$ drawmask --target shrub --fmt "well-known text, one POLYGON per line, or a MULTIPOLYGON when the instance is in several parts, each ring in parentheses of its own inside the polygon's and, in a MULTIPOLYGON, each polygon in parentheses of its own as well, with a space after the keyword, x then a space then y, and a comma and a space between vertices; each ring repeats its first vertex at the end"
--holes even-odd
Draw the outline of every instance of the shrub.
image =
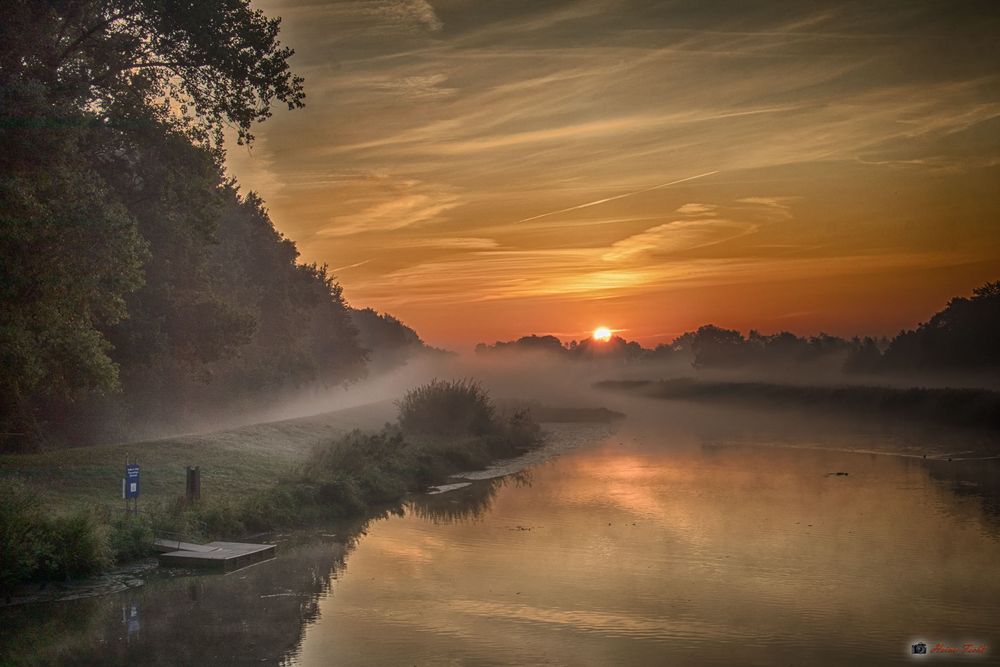
POLYGON ((93 515, 87 512, 81 512, 68 516, 59 516, 48 520, 47 541, 41 561, 39 575, 49 578, 59 577, 68 579, 96 574, 111 564, 112 560, 107 537, 107 526, 98 523, 93 515))
POLYGON ((108 543, 112 559, 118 564, 150 555, 154 534, 151 521, 147 515, 131 516, 118 515, 110 522, 108 534, 108 543))
POLYGON ((453 436, 460 435, 485 435, 495 429, 495 409, 486 392, 478 383, 470 380, 435 381, 409 391, 398 404, 399 410, 399 423, 403 430, 410 433, 453 436))
POLYGON ((39 508, 33 495, 23 483, 15 479, 0 480, 0 593, 8 593, 14 585, 33 576, 37 568, 44 545, 45 518, 39 508))
POLYGON ((520 409, 513 411, 502 420, 500 432, 506 447, 507 453, 521 453, 538 445, 542 438, 540 425, 528 410, 520 409))
POLYGON ((414 467, 414 455, 400 430, 390 427, 369 435, 357 430, 316 451, 309 465, 310 476, 318 485, 318 495, 325 504, 339 506, 346 514, 355 511, 369 504, 396 500, 409 490, 412 484, 414 467))

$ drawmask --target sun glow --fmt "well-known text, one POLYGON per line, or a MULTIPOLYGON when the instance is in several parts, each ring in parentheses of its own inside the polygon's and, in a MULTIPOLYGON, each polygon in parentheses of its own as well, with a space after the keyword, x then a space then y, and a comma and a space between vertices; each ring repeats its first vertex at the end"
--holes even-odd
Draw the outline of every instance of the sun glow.
POLYGON ((598 326, 593 332, 592 336, 595 341, 606 342, 610 340, 612 336, 612 331, 608 327, 602 326, 598 326))

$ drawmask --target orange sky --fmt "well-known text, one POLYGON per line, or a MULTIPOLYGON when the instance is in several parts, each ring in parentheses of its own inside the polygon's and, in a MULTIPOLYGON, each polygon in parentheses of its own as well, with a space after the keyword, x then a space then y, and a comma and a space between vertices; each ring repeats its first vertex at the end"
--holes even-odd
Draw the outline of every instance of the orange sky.
POLYGON ((306 79, 307 109, 276 114, 259 128, 252 152, 232 145, 227 162, 242 184, 264 196, 277 227, 297 243, 304 259, 333 266, 351 304, 390 311, 412 326, 431 344, 461 348, 535 332, 580 338, 602 323, 648 345, 708 322, 745 330, 889 334, 927 318, 951 297, 1000 276, 1000 51, 995 42, 1000 16, 989 2, 943 3, 881 2, 835 3, 740 3, 604 1, 482 3, 469 0, 269 0, 256 6, 283 19, 283 40, 297 52, 291 63, 306 79))

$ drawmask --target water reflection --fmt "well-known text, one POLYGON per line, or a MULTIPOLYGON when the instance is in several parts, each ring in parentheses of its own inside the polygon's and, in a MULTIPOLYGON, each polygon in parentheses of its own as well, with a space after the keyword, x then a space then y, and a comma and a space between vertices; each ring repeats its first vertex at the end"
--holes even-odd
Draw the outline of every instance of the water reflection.
POLYGON ((975 514, 981 512, 983 517, 989 522, 992 534, 996 539, 1000 539, 1000 460, 988 460, 938 461, 926 462, 926 469, 931 478, 938 481, 961 501, 948 507, 960 507, 964 504, 970 504, 974 507, 967 510, 975 514))
POLYGON ((652 429, 636 423, 599 447, 535 467, 531 487, 479 491, 492 499, 490 511, 470 521, 440 521, 431 512, 375 525, 352 559, 333 597, 321 600, 321 618, 308 629, 296 664, 441 664, 759 664, 907 664, 909 643, 915 636, 948 642, 974 637, 995 647, 1000 620, 1000 576, 993 564, 1000 555, 995 526, 976 504, 966 502, 930 474, 930 462, 915 458, 844 451, 843 442, 863 451, 880 447, 859 433, 838 432, 824 449, 781 446, 786 435, 772 435, 766 447, 732 432, 705 442, 697 433, 658 424, 652 429))
POLYGON ((416 517, 437 524, 447 524, 480 520, 488 513, 496 496, 501 489, 510 486, 517 488, 531 486, 532 474, 530 470, 525 470, 503 477, 473 482, 468 486, 451 492, 438 494, 423 494, 415 496, 408 501, 406 506, 416 517))
MULTIPOLYGON (((283 544, 280 558, 225 576, 208 575, 174 576, 154 575, 141 587, 110 596, 0 610, 0 624, 4 629, 0 650, 0 664, 6 659, 20 665, 136 665, 218 664, 280 664, 297 650, 305 626, 317 618, 320 597, 327 595, 354 541, 348 536, 344 539, 298 539, 283 544)), ((349 526, 350 534, 357 534, 364 526, 349 526)))
MULTIPOLYGON (((297 665, 462 664, 883 664, 908 661, 909 641, 986 641, 993 655, 1000 647, 1000 540, 998 462, 921 458, 918 436, 844 426, 804 432, 746 421, 723 428, 716 422, 667 418, 634 417, 613 436, 512 477, 482 481, 451 493, 413 498, 397 516, 336 528, 336 536, 298 535, 285 542, 277 559, 228 576, 150 576, 146 586, 103 598, 0 610, 0 661, 16 657, 16 664, 293 664, 297 665), (882 454, 903 442, 907 456, 882 454)), ((962 443, 934 438, 923 447, 962 452, 962 443)))

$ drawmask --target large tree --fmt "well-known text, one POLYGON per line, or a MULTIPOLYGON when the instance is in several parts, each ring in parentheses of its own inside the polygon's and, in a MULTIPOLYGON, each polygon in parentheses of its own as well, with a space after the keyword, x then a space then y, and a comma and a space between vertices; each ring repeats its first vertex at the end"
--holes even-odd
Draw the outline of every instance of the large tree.
MULTIPOLYGON (((254 325, 245 309, 231 306, 214 291, 206 267, 223 202, 220 160, 223 127, 235 127, 240 142, 252 141, 252 124, 268 117, 275 101, 293 108, 303 106, 302 80, 292 74, 287 61, 293 53, 278 42, 279 19, 269 19, 244 0, 14 0, 5 3, 0 22, 0 367, 0 433, 16 440, 31 432, 33 411, 27 402, 119 388, 119 368, 107 334, 132 312, 149 320, 128 330, 133 336, 170 336, 164 345, 203 363, 219 358, 234 345, 247 341, 254 325), (145 282, 145 308, 131 295, 145 282)), ((119 334, 119 359, 135 361, 136 341, 119 334)))

